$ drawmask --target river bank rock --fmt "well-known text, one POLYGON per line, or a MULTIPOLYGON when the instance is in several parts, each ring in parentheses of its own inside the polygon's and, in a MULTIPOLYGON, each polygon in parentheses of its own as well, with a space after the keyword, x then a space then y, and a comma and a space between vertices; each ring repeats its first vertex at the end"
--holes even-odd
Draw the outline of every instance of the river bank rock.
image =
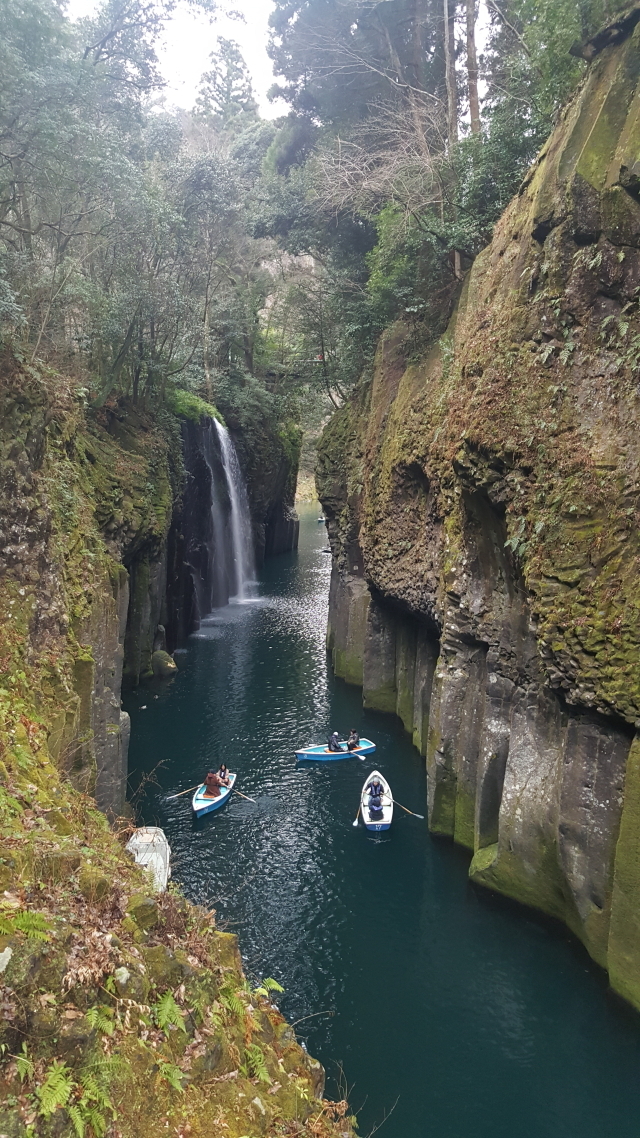
POLYGON ((597 55, 579 91, 468 274, 448 332, 419 363, 407 361, 408 336, 400 324, 382 336, 373 376, 331 420, 319 448, 318 486, 334 554, 328 640, 337 674, 362 686, 365 705, 398 714, 428 763, 429 827, 472 851, 471 879, 565 921, 609 974, 613 987, 640 1008, 640 964, 635 913, 640 910, 635 734, 640 725, 638 572, 640 471, 638 373, 640 257, 640 205, 633 173, 640 143, 637 118, 640 29, 636 27, 597 55))
POLYGON ((157 650, 152 654, 151 661, 153 675, 162 678, 171 678, 177 673, 178 669, 174 659, 165 651, 157 650))

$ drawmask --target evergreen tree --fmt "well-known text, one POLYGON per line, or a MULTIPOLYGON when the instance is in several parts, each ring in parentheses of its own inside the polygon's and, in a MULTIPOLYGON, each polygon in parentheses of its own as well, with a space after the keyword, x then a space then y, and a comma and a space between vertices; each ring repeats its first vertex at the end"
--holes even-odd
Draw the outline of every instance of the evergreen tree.
POLYGON ((257 118, 257 107, 248 70, 237 43, 223 37, 217 37, 217 50, 211 53, 210 60, 213 66, 201 78, 196 107, 198 113, 212 119, 224 129, 233 122, 236 126, 241 115, 244 123, 257 118))

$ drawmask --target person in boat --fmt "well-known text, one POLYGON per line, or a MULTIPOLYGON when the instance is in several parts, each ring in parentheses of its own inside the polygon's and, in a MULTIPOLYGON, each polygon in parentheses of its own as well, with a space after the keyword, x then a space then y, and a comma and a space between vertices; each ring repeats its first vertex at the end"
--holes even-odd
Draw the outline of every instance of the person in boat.
POLYGON ((328 740, 328 750, 332 752, 340 752, 342 749, 340 745, 339 736, 337 731, 334 731, 330 736, 328 740))
POLYGON ((207 775, 204 782, 205 788, 204 797, 215 798, 220 796, 220 786, 223 785, 216 771, 210 770, 207 775))
POLYGON ((229 772, 226 764, 222 762, 217 772, 217 776, 223 786, 228 787, 230 784, 229 772))
POLYGON ((368 806, 371 816, 380 816, 382 813, 382 799, 384 792, 383 786, 379 779, 375 777, 368 785, 365 792, 369 792, 369 801, 368 806))
POLYGON ((353 751, 360 747, 360 739, 359 735, 355 729, 351 729, 348 738, 347 742, 347 746, 349 751, 353 751))

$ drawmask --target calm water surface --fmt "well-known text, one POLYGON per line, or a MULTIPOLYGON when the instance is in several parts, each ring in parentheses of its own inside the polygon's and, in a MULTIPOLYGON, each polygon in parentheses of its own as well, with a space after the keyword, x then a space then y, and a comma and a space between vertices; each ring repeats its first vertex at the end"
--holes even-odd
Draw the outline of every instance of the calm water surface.
POLYGON ((330 562, 316 508, 303 511, 300 553, 272 559, 262 575, 258 600, 214 612, 178 659, 181 672, 172 684, 141 687, 126 703, 133 720, 131 770, 148 771, 164 761, 142 804, 145 821, 163 826, 172 845, 175 877, 191 900, 216 906, 219 920, 238 934, 248 974, 275 977, 284 985, 283 1011, 328 1072, 330 1094, 346 1083, 363 1137, 384 1120, 383 1138, 640 1138, 640 1018, 608 996, 604 977, 564 931, 467 884, 468 856, 451 845, 430 838, 424 823, 397 810, 391 831, 376 838, 353 826, 363 779, 376 765, 387 775, 399 802, 426 814, 425 766, 395 718, 362 710, 360 693, 330 675, 324 647, 330 562), (189 795, 167 803, 164 797, 198 781, 211 763, 223 758, 238 772, 238 788, 257 800, 255 805, 236 797, 219 814, 192 825, 189 795), (355 726, 378 743, 374 760, 295 764, 294 747, 355 726))

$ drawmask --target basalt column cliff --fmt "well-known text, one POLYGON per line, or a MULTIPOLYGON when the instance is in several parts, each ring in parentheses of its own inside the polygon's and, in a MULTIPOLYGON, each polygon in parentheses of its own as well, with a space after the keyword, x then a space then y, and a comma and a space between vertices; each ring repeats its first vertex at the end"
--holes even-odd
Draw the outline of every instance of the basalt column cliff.
POLYGON ((336 672, 363 689, 365 706, 398 713, 428 762, 429 826, 472 850, 471 879, 564 920, 608 973, 614 988, 640 1008, 640 715, 638 550, 640 311, 640 9, 589 45, 594 61, 581 88, 467 277, 450 329, 425 360, 407 364, 402 326, 389 330, 380 344, 373 378, 332 419, 321 444, 318 481, 334 554, 329 636, 336 672))

